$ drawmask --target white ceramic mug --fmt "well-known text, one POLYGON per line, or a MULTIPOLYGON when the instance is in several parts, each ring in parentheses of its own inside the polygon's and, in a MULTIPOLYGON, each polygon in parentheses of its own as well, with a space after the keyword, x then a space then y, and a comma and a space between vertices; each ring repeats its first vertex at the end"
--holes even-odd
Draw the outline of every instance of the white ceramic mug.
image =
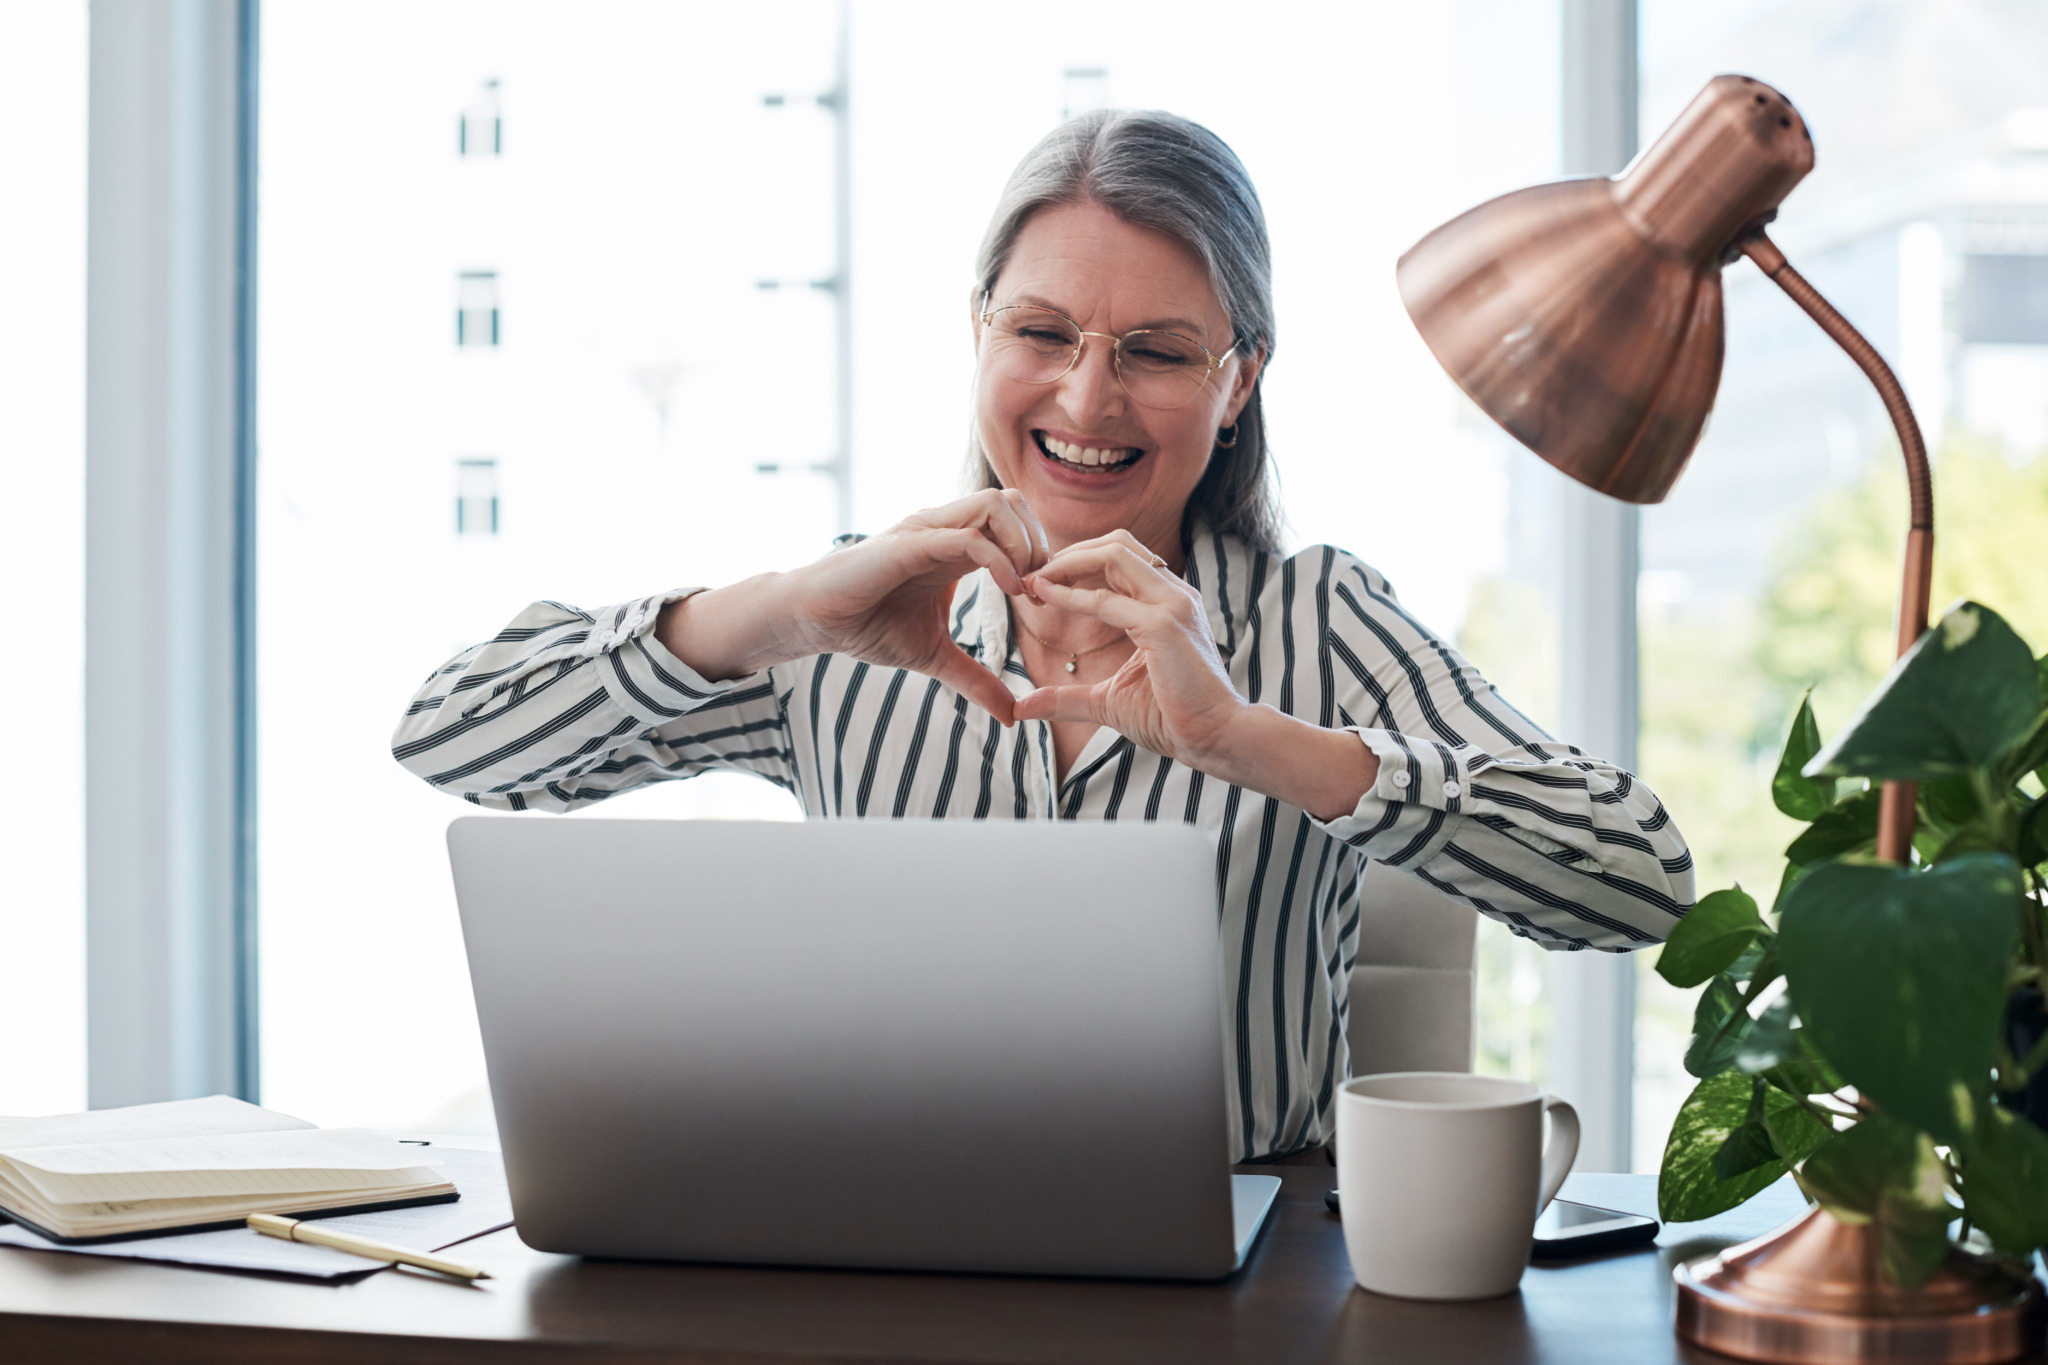
POLYGON ((1347 1081, 1338 1095, 1336 1143, 1342 1226, 1357 1284, 1376 1293, 1416 1299, 1477 1299, 1514 1292, 1531 1253, 1535 1219, 1559 1190, 1575 1159, 1581 1129, 1573 1107, 1526 1082, 1458 1073, 1408 1072, 1368 1076, 1347 1081), (1544 1115, 1550 1115, 1550 1141, 1543 1139, 1544 1115))

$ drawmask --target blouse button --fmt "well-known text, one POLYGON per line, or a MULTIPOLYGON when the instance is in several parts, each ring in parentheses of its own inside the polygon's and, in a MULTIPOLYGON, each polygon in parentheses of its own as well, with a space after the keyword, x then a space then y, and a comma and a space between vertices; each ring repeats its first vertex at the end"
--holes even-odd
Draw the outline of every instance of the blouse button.
POLYGON ((601 630, 592 638, 592 644, 600 651, 609 648, 614 642, 614 635, 608 630, 601 630))
POLYGON ((1443 784, 1442 790, 1445 797, 1451 799, 1457 799, 1461 793, 1459 783, 1448 781, 1443 784))
POLYGON ((1397 788, 1406 788, 1410 783, 1410 774, 1405 771, 1397 771, 1390 776, 1391 784, 1397 788))

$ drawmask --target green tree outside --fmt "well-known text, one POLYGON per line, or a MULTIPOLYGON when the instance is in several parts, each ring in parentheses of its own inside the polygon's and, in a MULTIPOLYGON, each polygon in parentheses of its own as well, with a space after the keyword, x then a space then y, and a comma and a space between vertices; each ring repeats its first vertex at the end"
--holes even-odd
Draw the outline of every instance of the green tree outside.
MULTIPOLYGON (((1872 459, 1859 479, 1821 497, 1786 538, 1757 600, 1719 610, 1646 609, 1640 621, 1642 721, 1638 769, 1674 813, 1693 850, 1700 893, 1740 884, 1768 909, 1783 869, 1782 849, 1802 827, 1778 813, 1768 785, 1792 715, 1809 688, 1824 736, 1843 725, 1893 663, 1894 624, 1906 520, 1905 488, 1895 448, 1872 459)), ((1933 611, 1965 595, 1995 608, 2027 639, 2048 642, 2048 458, 2013 459, 1994 441, 1963 434, 1946 442, 1935 464, 1936 544, 1933 611)), ((1553 615, 1529 586, 1493 581, 1477 589, 1459 647, 1542 724, 1554 719, 1557 632, 1553 615)), ((1531 976, 1540 974, 1542 951, 1488 924, 1479 935, 1479 1069, 1542 1081, 1548 1010, 1531 976)), ((1694 1002, 1651 971, 1652 954, 1639 954, 1637 1158, 1658 1150, 1691 1082, 1681 1066, 1694 1002)))

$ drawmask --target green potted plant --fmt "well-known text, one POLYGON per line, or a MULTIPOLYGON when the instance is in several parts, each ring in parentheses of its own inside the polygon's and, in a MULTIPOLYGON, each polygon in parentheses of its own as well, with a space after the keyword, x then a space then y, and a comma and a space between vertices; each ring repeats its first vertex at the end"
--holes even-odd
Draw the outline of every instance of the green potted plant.
POLYGON ((1675 929, 1656 969, 1679 988, 1702 987, 1685 1067, 1700 1080, 1676 1118, 1660 1171, 1659 1206, 1666 1221, 1702 1219, 1740 1204, 1791 1171, 1810 1200, 1847 1225, 1876 1227, 1885 1272, 1900 1286, 1923 1285, 1955 1250, 2002 1262, 2018 1275, 2048 1238, 2048 1023, 2042 1008, 2048 958, 2048 667, 1995 611, 1968 601, 1953 608, 1904 656, 1844 730, 1823 747, 1810 704, 1802 701, 1772 785, 1777 808, 1808 825, 1786 850, 1787 866, 1768 918, 1740 887, 1707 895, 1675 929), (1881 782, 1917 782, 1916 860, 1904 866, 1873 857, 1881 782))

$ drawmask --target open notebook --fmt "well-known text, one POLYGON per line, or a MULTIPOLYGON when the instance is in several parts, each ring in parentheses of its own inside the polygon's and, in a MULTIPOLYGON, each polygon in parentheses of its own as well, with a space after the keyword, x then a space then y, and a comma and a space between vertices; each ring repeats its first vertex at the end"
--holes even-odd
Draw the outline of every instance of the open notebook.
POLYGON ((421 1148, 363 1130, 323 1130, 292 1117, 219 1095, 205 1098, 39 1118, 0 1118, 0 1212, 55 1242, 79 1242, 234 1225, 259 1212, 294 1214, 349 1212, 455 1200, 457 1188, 425 1160, 421 1148))

